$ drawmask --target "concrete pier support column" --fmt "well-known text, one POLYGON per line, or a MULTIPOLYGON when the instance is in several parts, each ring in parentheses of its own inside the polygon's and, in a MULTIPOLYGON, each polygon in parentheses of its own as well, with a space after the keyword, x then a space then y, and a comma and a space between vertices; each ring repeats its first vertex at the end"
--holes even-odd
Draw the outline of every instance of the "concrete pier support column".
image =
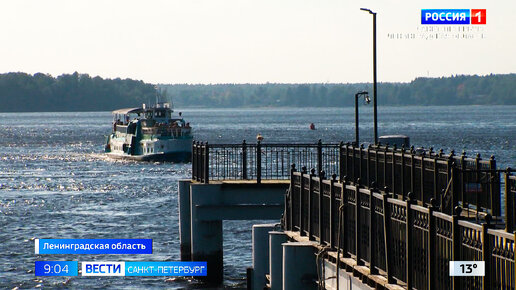
MULTIPOLYGON (((284 208, 284 195, 288 183, 274 184, 238 184, 216 183, 204 184, 193 182, 190 185, 190 229, 191 257, 193 261, 207 261, 207 272, 208 276, 203 279, 214 287, 222 284, 224 275, 223 266, 223 231, 222 220, 265 220, 280 219, 284 208)), ((262 263, 267 269, 268 263, 268 233, 272 228, 272 226, 265 229, 260 229, 260 242, 265 245, 256 248, 264 248, 263 253, 264 259, 262 263)), ((257 265, 258 270, 262 267, 257 265)), ((263 275, 269 271, 265 270, 263 275)))
POLYGON ((223 225, 222 218, 213 219, 208 216, 202 214, 204 208, 220 203, 220 185, 213 185, 191 184, 190 189, 191 225, 191 255, 192 261, 207 261, 207 276, 200 279, 212 285, 219 285, 223 283, 223 278, 224 274, 223 267, 223 225))
POLYGON ((312 242, 288 242, 282 244, 283 248, 283 290, 308 289, 317 289, 317 268, 315 252, 315 249, 312 242))
POLYGON ((218 285, 222 284, 223 280, 223 230, 222 221, 192 221, 192 261, 207 261, 207 276, 204 280, 208 283, 218 285))
POLYGON ((180 180, 178 183, 178 198, 179 220, 180 247, 181 261, 191 261, 191 223, 190 200, 190 188, 191 180, 180 180))
POLYGON ((266 284, 266 279, 265 275, 269 272, 268 270, 269 256, 269 240, 268 233, 274 229, 275 224, 259 224, 257 225, 253 225, 252 230, 252 246, 253 268, 253 289, 263 289, 266 284))
POLYGON ((269 259, 270 289, 273 290, 281 290, 282 286, 283 250, 282 244, 288 241, 287 235, 283 232, 275 231, 271 231, 269 234, 269 259))

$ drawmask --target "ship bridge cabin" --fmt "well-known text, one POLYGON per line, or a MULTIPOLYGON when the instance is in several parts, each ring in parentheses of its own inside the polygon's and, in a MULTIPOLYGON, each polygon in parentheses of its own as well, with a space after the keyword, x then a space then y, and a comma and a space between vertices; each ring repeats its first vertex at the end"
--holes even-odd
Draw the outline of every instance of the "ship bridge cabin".
POLYGON ((125 134, 136 134, 136 129, 139 122, 142 128, 142 133, 148 135, 156 135, 164 137, 173 137, 190 136, 191 130, 189 123, 186 123, 179 112, 179 117, 172 117, 173 110, 170 107, 170 103, 158 103, 154 107, 146 108, 144 104, 141 108, 131 108, 121 109, 113 111, 113 132, 119 137, 125 134))
POLYGON ((173 110, 170 108, 170 104, 168 103, 159 103, 155 105, 157 106, 145 110, 145 106, 144 108, 145 112, 145 117, 148 119, 154 119, 156 122, 161 123, 168 123, 171 118, 172 118, 172 114, 173 110))

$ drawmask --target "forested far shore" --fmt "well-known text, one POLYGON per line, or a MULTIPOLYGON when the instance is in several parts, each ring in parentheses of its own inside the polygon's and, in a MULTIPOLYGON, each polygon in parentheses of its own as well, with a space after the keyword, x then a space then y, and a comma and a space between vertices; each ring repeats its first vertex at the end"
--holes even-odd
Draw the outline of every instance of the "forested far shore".
MULTIPOLYGON (((140 106, 142 103, 153 104, 156 98, 156 90, 155 85, 132 79, 105 79, 75 72, 54 77, 48 74, 38 73, 32 75, 24 73, 10 73, 0 74, 0 112, 78 111, 108 111, 120 108, 140 106)), ((355 92, 367 90, 372 96, 372 85, 368 83, 350 84, 289 84, 267 83, 265 84, 162 84, 158 85, 162 95, 166 94, 178 108, 199 107, 217 108, 244 107, 318 107, 353 106, 355 92)), ((413 105, 516 105, 516 74, 492 75, 483 76, 471 76, 461 75, 437 78, 418 78, 408 83, 378 83, 378 105, 413 105)))
MULTIPOLYGON (((166 88, 168 95, 173 96, 174 104, 178 107, 276 107, 282 106, 305 107, 354 106, 354 95, 359 91, 368 91, 372 97, 372 84, 368 83, 350 84, 285 84, 267 83, 265 84, 216 84, 210 85, 196 84, 192 85, 188 84, 160 85, 161 88, 166 88)), ((435 78, 418 78, 409 83, 378 83, 378 104, 398 106, 411 105, 453 105, 516 104, 516 74, 506 74, 502 75, 474 76, 458 76, 435 78)))
POLYGON ((80 74, 76 72, 72 74, 65 74, 55 77, 47 74, 39 73, 32 75, 24 73, 12 73, 0 74, 0 112, 32 112, 89 111, 108 111, 120 108, 139 106, 144 102, 148 102, 155 99, 156 90, 154 85, 130 79, 104 79, 98 76, 92 78, 87 74, 80 74))

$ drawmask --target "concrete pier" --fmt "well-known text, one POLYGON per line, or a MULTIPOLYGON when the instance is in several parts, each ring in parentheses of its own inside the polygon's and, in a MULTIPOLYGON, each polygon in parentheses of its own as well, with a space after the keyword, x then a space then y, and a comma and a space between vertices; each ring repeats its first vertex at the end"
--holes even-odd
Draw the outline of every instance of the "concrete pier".
POLYGON ((252 251, 253 257, 253 289, 262 289, 267 285, 266 276, 269 272, 269 243, 268 236, 270 231, 274 230, 275 224, 259 224, 257 225, 253 225, 252 232, 252 243, 253 247, 252 251))
POLYGON ((190 186, 191 180, 180 180, 178 183, 178 198, 179 220, 180 246, 181 261, 191 261, 191 226, 190 197, 190 186))
POLYGON ((270 231, 269 234, 269 260, 270 290, 281 290, 282 288, 283 274, 282 276, 283 262, 283 249, 282 244, 288 242, 288 237, 285 233, 277 231, 270 231))
MULTIPOLYGON (((312 146, 308 144, 211 144, 197 142, 193 147, 192 180, 189 191, 184 186, 180 187, 184 194, 180 199, 190 210, 190 221, 187 216, 181 223, 190 224, 190 240, 186 237, 187 229, 182 230, 182 245, 185 250, 190 246, 191 259, 208 261, 209 281, 216 283, 222 283, 222 219, 279 219, 285 205, 280 227, 265 235, 266 227, 256 226, 253 231, 253 268, 248 268, 248 289, 263 289, 263 285, 272 289, 467 289, 497 288, 501 283, 514 290, 514 237, 515 214, 508 212, 506 230, 502 230, 499 223, 492 223, 492 215, 500 221, 500 173, 504 172, 506 180, 506 196, 516 196, 516 180, 511 169, 498 170, 494 157, 483 161, 478 154, 475 158, 440 151, 372 145, 367 147, 341 143, 325 146, 320 142, 312 146), (484 261, 486 272, 483 277, 450 277, 445 264, 450 261, 471 260, 484 261), (288 174, 291 178, 280 187, 278 179, 286 179, 288 174), (263 269, 264 260, 269 257, 268 269, 263 269), (265 249, 264 240, 269 242, 267 255, 265 249), (297 167, 290 163, 297 160, 297 167), (458 205, 467 205, 464 210, 458 205)), ((507 204, 514 205, 516 199, 506 199, 507 204)), ((187 209, 179 209, 182 215, 188 216, 187 209)))
POLYGON ((282 244, 283 248, 283 289, 286 290, 309 289, 317 289, 317 282, 318 278, 317 273, 317 267, 314 243, 312 242, 288 242, 282 244))
MULTIPOLYGON (((332 290, 370 290, 375 289, 365 283, 356 277, 354 277, 352 273, 348 272, 344 269, 340 268, 337 275, 337 268, 335 263, 330 262, 325 258, 323 262, 324 272, 324 283, 323 285, 325 289, 332 290), (337 276, 339 281, 337 285, 337 276)), ((402 288, 394 285, 390 285, 391 289, 397 289, 402 290, 402 288)))
MULTIPOLYGON (((279 222, 284 210, 284 196, 289 183, 283 180, 266 182, 259 184, 243 181, 223 182, 206 184, 194 182, 180 181, 179 190, 180 232, 182 254, 181 255, 182 260, 207 261, 208 269, 208 275, 205 279, 209 284, 220 285, 223 281, 223 229, 222 224, 223 220, 275 220, 279 222), (186 254, 190 248, 190 255, 186 254)), ((265 255, 268 256, 268 238, 267 233, 273 228, 268 228, 264 233, 265 255)), ((266 257, 265 268, 267 268, 268 260, 266 257)))
POLYGON ((207 282, 215 284, 221 284, 223 280, 223 234, 222 221, 205 221, 197 219, 192 219, 192 224, 191 228, 192 232, 191 240, 192 242, 191 256, 193 261, 207 261, 208 276, 206 278, 207 282))

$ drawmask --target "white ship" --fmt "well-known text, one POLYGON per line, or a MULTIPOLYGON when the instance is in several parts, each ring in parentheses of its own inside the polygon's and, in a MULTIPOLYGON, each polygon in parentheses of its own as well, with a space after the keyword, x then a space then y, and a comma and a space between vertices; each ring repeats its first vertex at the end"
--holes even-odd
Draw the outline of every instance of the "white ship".
POLYGON ((192 129, 189 124, 182 118, 181 112, 177 116, 173 116, 173 111, 170 106, 170 103, 158 103, 154 107, 146 108, 144 104, 141 108, 133 108, 121 109, 113 111, 113 132, 108 136, 105 148, 106 154, 111 157, 136 160, 141 161, 155 161, 188 162, 191 160, 192 145, 192 129))

